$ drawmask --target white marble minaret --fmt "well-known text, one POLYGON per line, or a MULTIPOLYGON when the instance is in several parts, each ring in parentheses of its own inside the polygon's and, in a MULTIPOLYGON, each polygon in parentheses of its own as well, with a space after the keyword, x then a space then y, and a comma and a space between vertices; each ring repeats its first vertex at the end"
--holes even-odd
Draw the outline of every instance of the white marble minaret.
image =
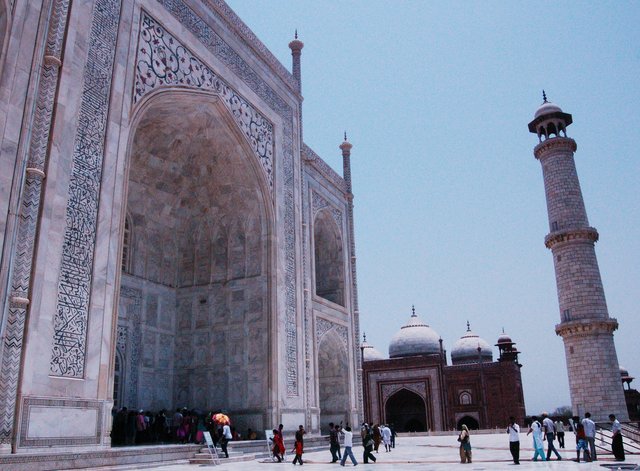
POLYGON ((534 149, 534 155, 541 162, 544 180, 550 231, 545 240, 545 246, 552 251, 554 263, 561 320, 555 331, 564 341, 573 413, 581 416, 590 411, 595 421, 606 421, 609 414, 613 412, 619 420, 629 420, 620 377, 619 367, 612 333, 619 327, 617 321, 609 317, 594 246, 599 237, 597 230, 589 225, 574 161, 576 142, 566 136, 566 127, 572 123, 572 115, 563 112, 557 105, 549 102, 543 93, 544 102, 535 113, 534 120, 528 125, 530 132, 537 134, 540 142, 534 149))

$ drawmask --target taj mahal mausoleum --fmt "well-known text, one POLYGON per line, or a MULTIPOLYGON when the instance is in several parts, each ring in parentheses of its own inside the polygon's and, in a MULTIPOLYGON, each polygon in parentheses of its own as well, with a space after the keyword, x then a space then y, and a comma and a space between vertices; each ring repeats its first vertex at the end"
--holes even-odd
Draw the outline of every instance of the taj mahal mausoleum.
POLYGON ((329 420, 357 423, 363 412, 358 363, 359 335, 349 142, 336 135, 336 152, 342 152, 344 167, 339 175, 302 141, 301 40, 292 40, 293 73, 284 68, 223 1, 50 1, 38 3, 18 0, 2 3, 0 182, 2 276, 1 289, 0 449, 6 453, 98 449, 109 446, 113 408, 218 408, 232 414, 237 428, 263 430, 281 422, 290 430, 303 423, 313 435, 329 420))

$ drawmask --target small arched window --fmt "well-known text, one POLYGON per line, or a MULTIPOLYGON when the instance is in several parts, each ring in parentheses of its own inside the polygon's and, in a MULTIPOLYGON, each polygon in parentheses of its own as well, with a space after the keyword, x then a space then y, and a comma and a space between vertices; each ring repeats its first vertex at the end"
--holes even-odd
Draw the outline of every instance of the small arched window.
POLYGON ((471 394, 467 391, 463 391, 459 396, 459 403, 462 405, 468 405, 472 404, 472 398, 471 394))

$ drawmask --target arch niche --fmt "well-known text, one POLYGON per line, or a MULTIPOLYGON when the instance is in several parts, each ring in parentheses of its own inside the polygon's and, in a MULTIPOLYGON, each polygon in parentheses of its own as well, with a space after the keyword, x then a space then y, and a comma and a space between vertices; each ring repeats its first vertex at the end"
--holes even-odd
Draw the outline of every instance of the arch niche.
POLYGON ((428 422, 425 400, 416 393, 405 388, 403 388, 388 398, 385 407, 386 424, 394 424, 394 427, 397 432, 419 432, 426 431, 428 422))
POLYGON ((345 285, 344 254, 342 237, 339 228, 329 209, 323 209, 315 216, 314 225, 315 281, 316 295, 341 306, 345 305, 344 297, 345 285))
POLYGON ((328 424, 332 422, 337 424, 341 422, 346 424, 349 419, 350 404, 349 397, 349 376, 350 372, 346 348, 337 334, 329 331, 321 340, 318 349, 318 381, 320 416, 320 425, 323 433, 328 433, 328 424))
POLYGON ((178 408, 220 409, 236 416, 235 425, 240 428, 264 429, 267 421, 265 413, 271 403, 273 368, 270 355, 271 269, 270 265, 272 210, 269 185, 259 162, 231 114, 216 96, 206 93, 184 90, 158 91, 142 102, 136 114, 127 156, 128 174, 125 214, 130 215, 127 229, 128 271, 121 274, 121 296, 137 297, 137 302, 119 303, 118 326, 127 332, 127 348, 123 354, 127 375, 121 405, 153 410, 178 408))
POLYGON ((462 417, 457 423, 457 427, 456 425, 457 430, 462 430, 462 424, 467 425, 468 429, 471 430, 477 430, 480 428, 478 420, 476 418, 467 415, 467 416, 462 417))

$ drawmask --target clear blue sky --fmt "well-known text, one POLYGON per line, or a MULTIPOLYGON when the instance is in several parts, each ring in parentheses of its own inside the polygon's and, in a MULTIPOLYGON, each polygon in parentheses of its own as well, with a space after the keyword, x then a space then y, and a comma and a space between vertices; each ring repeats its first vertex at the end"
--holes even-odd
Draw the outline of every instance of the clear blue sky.
POLYGON ((288 46, 296 27, 305 46, 302 55, 304 141, 341 173, 342 163, 338 146, 346 128, 351 143, 360 311, 360 322, 369 342, 386 355, 390 337, 407 321, 412 308, 440 334, 448 351, 464 332, 468 319, 474 331, 493 345, 503 327, 520 348, 527 412, 536 413, 570 403, 563 344, 553 331, 559 317, 552 257, 543 243, 548 227, 541 168, 531 152, 538 139, 526 129, 542 99, 540 90, 574 117, 567 134, 578 142, 576 161, 590 223, 601 232, 596 248, 610 313, 621 325, 615 337, 620 363, 640 379, 640 315, 640 218, 638 189, 640 136, 640 2, 521 2, 357 1, 229 0, 230 6, 289 70, 292 63, 288 46))

